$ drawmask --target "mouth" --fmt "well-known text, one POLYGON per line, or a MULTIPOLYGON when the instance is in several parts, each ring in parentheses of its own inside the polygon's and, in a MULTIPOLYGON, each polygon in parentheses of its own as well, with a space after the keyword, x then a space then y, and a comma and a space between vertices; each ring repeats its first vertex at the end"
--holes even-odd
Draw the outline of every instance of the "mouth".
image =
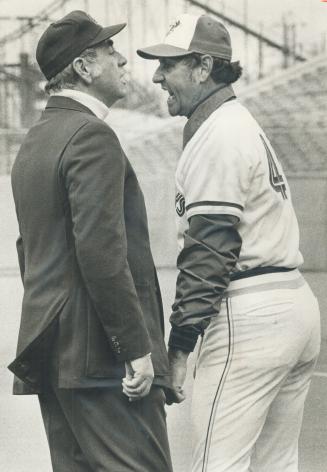
POLYGON ((125 72, 121 75, 120 80, 121 82, 124 86, 127 85, 128 81, 128 76, 127 72, 125 72))
POLYGON ((167 103, 168 105, 174 103, 176 100, 176 98, 173 92, 167 88, 166 87, 162 87, 162 89, 168 92, 168 96, 167 103))

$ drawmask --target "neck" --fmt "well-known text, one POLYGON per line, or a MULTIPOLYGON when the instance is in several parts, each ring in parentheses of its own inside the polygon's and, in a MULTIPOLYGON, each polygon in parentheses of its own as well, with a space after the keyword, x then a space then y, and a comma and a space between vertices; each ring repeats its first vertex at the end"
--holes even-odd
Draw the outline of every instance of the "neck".
POLYGON ((205 89, 199 98, 191 109, 188 115, 187 114, 187 118, 190 118, 191 116, 200 104, 202 103, 209 97, 226 86, 228 84, 224 83, 218 83, 220 84, 215 84, 205 89))
POLYGON ((104 97, 100 94, 95 91, 92 86, 85 85, 82 83, 78 83, 74 89, 74 90, 82 92, 87 94, 102 102, 103 103, 109 108, 117 101, 117 98, 115 99, 108 94, 104 97))
POLYGON ((224 84, 220 84, 220 86, 215 88, 201 103, 198 103, 197 108, 193 110, 193 113, 188 120, 184 128, 183 139, 183 149, 192 137, 197 131, 204 121, 208 119, 208 117, 224 103, 236 97, 231 85, 224 84))

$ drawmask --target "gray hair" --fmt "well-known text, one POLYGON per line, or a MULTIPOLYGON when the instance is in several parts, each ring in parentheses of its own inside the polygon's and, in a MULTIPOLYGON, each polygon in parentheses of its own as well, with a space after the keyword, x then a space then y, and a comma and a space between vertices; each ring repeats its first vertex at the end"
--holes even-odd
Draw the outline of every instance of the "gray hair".
MULTIPOLYGON (((45 88, 45 92, 48 94, 59 92, 64 88, 74 89, 78 81, 79 76, 75 71, 71 63, 53 77, 46 83, 45 88)), ((79 56, 89 62, 95 62, 97 55, 96 48, 86 48, 79 56)))

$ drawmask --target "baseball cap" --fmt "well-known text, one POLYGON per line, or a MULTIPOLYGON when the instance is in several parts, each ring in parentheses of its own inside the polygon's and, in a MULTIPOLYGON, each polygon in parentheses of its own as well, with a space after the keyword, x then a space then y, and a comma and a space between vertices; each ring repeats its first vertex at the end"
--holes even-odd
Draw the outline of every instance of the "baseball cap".
POLYGON ((158 44, 137 50, 138 55, 146 59, 157 59, 167 57, 176 57, 189 55, 195 53, 209 54, 215 57, 225 59, 231 61, 232 52, 230 35, 224 25, 207 14, 197 16, 188 14, 181 14, 174 22, 171 26, 165 38, 163 43, 158 44))
POLYGON ((65 68, 76 57, 87 48, 95 46, 120 32, 126 25, 126 23, 118 24, 106 27, 100 25, 86 13, 80 10, 76 10, 69 13, 61 19, 49 25, 39 40, 36 52, 36 58, 40 68, 43 73, 48 80, 65 68))

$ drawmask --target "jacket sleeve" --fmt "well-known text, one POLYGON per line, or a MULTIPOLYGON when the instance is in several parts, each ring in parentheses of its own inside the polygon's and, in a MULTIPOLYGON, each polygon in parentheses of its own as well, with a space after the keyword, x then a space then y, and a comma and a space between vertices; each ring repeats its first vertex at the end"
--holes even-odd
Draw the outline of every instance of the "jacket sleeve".
POLYGON ((77 131, 64 152, 61 170, 67 191, 72 216, 73 232, 77 259, 83 279, 98 316, 117 359, 121 361, 142 357, 151 351, 150 339, 146 328, 141 307, 127 260, 127 244, 124 215, 125 160, 117 137, 105 123, 88 122, 77 131))
POLYGON ((188 352, 193 351, 198 337, 208 325, 211 317, 215 316, 219 313, 221 300, 230 280, 229 275, 238 260, 242 242, 237 229, 238 217, 230 215, 214 214, 216 215, 195 215, 189 219, 189 229, 184 236, 184 247, 177 260, 177 267, 179 271, 176 288, 176 296, 170 321, 172 326, 169 341, 170 347, 188 352))
POLYGON ((25 258, 24 254, 23 241, 21 235, 19 235, 16 242, 16 246, 20 271, 22 283, 24 284, 25 263, 25 258))

